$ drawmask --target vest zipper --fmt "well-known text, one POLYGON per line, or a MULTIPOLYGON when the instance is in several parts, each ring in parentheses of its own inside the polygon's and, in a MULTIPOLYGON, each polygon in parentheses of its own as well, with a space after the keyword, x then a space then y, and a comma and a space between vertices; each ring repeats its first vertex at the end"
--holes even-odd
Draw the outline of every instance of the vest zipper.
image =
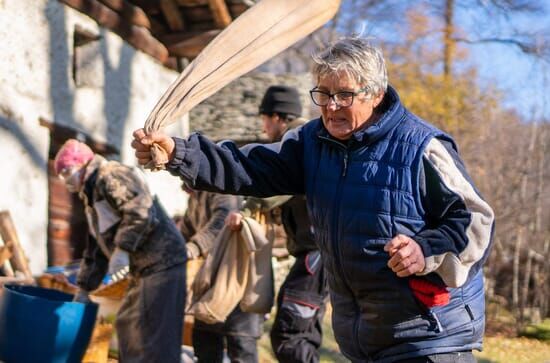
POLYGON ((347 148, 344 154, 344 164, 342 176, 345 177, 347 172, 348 160, 348 153, 347 148))
MULTIPOLYGON (((339 271, 341 277, 351 295, 354 296, 353 291, 350 286, 344 273, 344 270, 341 263, 342 260, 341 251, 337 242, 339 226, 340 200, 343 187, 343 181, 347 175, 347 171, 349 154, 349 150, 347 146, 335 140, 322 136, 317 136, 322 140, 336 146, 342 150, 344 154, 343 159, 343 168, 341 176, 338 182, 336 197, 335 196, 336 206, 334 216, 332 239, 332 247, 334 251, 335 263, 339 271)), ((357 309, 353 327, 353 339, 356 351, 362 353, 359 342, 359 329, 360 309, 357 303, 355 307, 357 309)))
POLYGON ((347 173, 348 162, 349 154, 349 150, 347 146, 340 142, 330 138, 323 136, 318 136, 321 140, 325 141, 334 145, 343 151, 343 165, 342 176, 345 177, 347 173))

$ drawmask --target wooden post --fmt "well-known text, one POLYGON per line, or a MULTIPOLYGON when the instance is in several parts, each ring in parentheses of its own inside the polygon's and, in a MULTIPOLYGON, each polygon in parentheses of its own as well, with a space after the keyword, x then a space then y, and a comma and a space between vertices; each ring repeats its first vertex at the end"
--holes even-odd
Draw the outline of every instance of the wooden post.
POLYGON ((0 211, 0 235, 4 241, 5 245, 9 248, 12 255, 11 262, 14 270, 22 272, 26 278, 32 279, 32 275, 28 265, 28 262, 19 242, 15 228, 12 220, 9 211, 0 211))
POLYGON ((2 239, 1 241, 0 239, 0 266, 2 266, 3 270, 4 273, 6 277, 13 277, 14 273, 13 269, 9 260, 12 256, 12 254, 8 247, 3 245, 2 239))

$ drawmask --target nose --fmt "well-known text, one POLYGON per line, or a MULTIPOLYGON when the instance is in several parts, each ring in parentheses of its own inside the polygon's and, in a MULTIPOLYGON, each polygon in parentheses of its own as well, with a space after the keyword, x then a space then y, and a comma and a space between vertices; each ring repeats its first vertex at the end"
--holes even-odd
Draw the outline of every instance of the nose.
POLYGON ((334 97, 330 97, 326 106, 328 110, 335 111, 340 108, 337 104, 335 100, 334 101, 334 97))

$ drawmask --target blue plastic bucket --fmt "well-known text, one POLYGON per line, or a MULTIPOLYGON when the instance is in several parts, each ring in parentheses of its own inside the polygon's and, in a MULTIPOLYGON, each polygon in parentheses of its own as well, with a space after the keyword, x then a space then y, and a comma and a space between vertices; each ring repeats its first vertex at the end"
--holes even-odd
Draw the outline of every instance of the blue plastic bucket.
POLYGON ((54 290, 31 286, 5 285, 2 298, 0 300, 0 360, 9 363, 43 362, 62 363, 80 362, 84 354, 92 334, 97 314, 98 307, 95 303, 86 304, 71 302, 73 296, 54 290))

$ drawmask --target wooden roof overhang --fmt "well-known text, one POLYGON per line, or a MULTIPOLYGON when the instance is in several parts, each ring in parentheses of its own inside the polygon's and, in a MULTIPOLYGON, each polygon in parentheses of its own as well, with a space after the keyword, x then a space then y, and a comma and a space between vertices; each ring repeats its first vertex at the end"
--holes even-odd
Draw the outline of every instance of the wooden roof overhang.
POLYGON ((96 20, 99 25, 113 31, 134 47, 153 57, 166 66, 173 69, 181 70, 181 64, 178 60, 184 59, 193 60, 207 44, 236 18, 254 4, 255 0, 57 0, 96 20))

